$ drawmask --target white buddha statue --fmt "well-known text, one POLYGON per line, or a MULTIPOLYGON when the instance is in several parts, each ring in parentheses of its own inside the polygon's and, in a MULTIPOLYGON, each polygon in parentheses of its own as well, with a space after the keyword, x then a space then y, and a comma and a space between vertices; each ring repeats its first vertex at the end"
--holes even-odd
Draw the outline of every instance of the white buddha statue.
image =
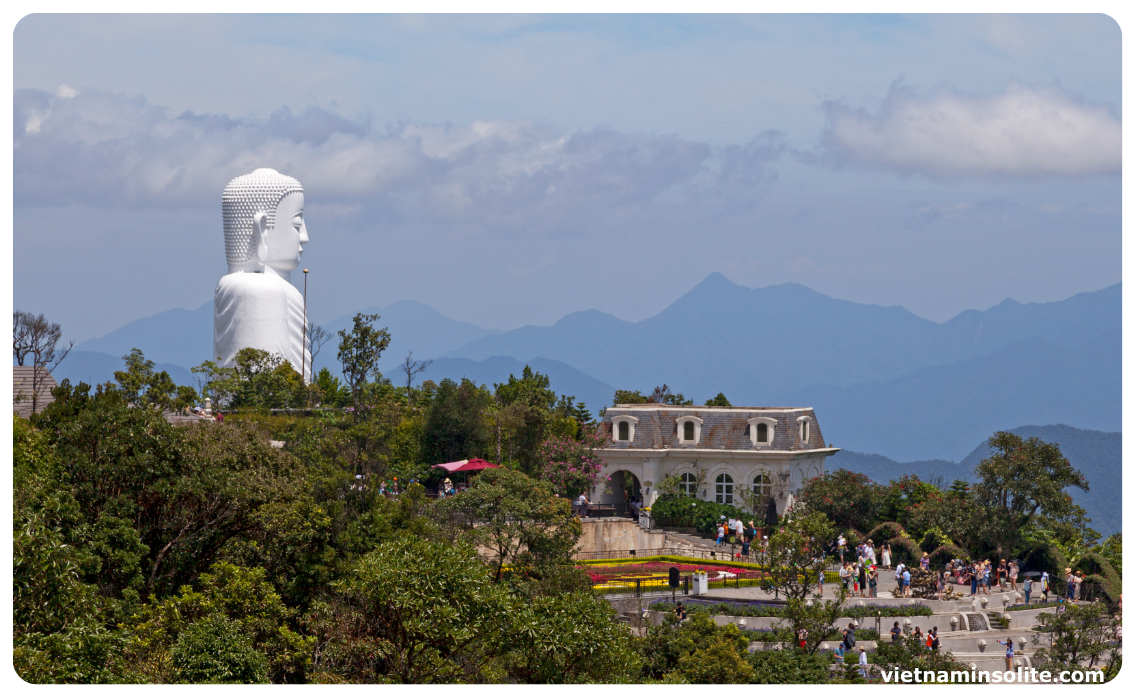
POLYGON ((233 366, 236 353, 241 349, 251 347, 282 355, 300 373, 308 358, 308 350, 304 343, 305 329, 304 301, 302 295, 290 282, 290 272, 299 265, 304 243, 309 242, 303 215, 303 189, 298 180, 268 168, 262 168, 231 180, 223 192, 222 208, 225 244, 229 273, 221 278, 215 290, 214 309, 214 361, 221 366, 233 366))

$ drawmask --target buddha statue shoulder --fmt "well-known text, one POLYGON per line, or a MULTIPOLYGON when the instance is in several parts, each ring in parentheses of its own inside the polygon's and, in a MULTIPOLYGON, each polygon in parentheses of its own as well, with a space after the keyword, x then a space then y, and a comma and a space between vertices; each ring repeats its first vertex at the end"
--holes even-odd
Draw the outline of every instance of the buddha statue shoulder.
POLYGON ((225 247, 229 272, 218 281, 214 299, 214 361, 221 366, 232 367, 238 350, 250 347, 281 355, 299 373, 306 360, 304 299, 290 281, 290 274, 300 263, 303 245, 309 241, 303 214, 303 190, 299 181, 267 167, 232 179, 223 192, 222 206, 225 247))

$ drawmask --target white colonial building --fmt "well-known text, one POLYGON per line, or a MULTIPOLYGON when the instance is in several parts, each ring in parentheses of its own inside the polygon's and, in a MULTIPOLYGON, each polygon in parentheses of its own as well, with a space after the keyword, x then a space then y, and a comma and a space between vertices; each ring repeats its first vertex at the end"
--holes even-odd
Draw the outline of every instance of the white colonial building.
POLYGON ((596 503, 623 505, 626 501, 623 488, 624 472, 632 473, 632 484, 644 506, 650 506, 659 493, 660 484, 666 476, 678 476, 681 490, 702 500, 741 505, 741 488, 768 499, 775 512, 782 515, 805 481, 824 472, 824 459, 841 449, 827 446, 812 408, 706 407, 653 404, 631 404, 607 408, 599 430, 607 437, 602 481, 593 489, 592 500, 596 503))

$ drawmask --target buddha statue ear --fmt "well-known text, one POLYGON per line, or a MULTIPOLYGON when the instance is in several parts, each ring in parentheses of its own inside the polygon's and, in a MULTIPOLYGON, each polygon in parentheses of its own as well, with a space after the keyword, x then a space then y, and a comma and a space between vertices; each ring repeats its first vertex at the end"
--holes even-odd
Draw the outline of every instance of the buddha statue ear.
POLYGON ((263 265, 267 264, 268 256, 267 233, 267 214, 264 212, 259 212, 254 215, 253 223, 258 262, 263 265))

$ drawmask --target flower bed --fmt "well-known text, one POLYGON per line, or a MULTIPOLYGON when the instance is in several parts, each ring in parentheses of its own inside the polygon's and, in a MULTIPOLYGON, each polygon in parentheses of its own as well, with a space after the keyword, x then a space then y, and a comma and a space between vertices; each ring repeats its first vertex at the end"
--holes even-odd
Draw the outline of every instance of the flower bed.
POLYGON ((668 562, 653 561, 631 564, 593 566, 583 567, 594 583, 611 579, 620 578, 628 579, 668 577, 671 568, 675 567, 684 574, 691 574, 697 571, 707 571, 710 575, 711 580, 725 574, 735 576, 739 574, 746 573, 739 568, 721 565, 687 564, 668 562))
MULTIPOLYGON (((705 612, 711 615, 721 615, 751 617, 783 617, 784 607, 760 601, 745 602, 709 601, 691 600, 683 601, 688 612, 705 612)), ((843 609, 842 616, 848 618, 881 617, 898 617, 931 616, 933 612, 930 607, 923 605, 913 605, 905 606, 873 604, 862 606, 850 606, 843 609)), ((648 607, 652 610, 668 612, 676 609, 672 602, 654 602, 648 607)))
POLYGON ((1009 606, 1004 609, 1007 611, 1019 611, 1050 608, 1056 608, 1060 604, 1057 602, 1053 602, 1049 603, 1035 603, 1027 605, 1023 604, 1009 606))

